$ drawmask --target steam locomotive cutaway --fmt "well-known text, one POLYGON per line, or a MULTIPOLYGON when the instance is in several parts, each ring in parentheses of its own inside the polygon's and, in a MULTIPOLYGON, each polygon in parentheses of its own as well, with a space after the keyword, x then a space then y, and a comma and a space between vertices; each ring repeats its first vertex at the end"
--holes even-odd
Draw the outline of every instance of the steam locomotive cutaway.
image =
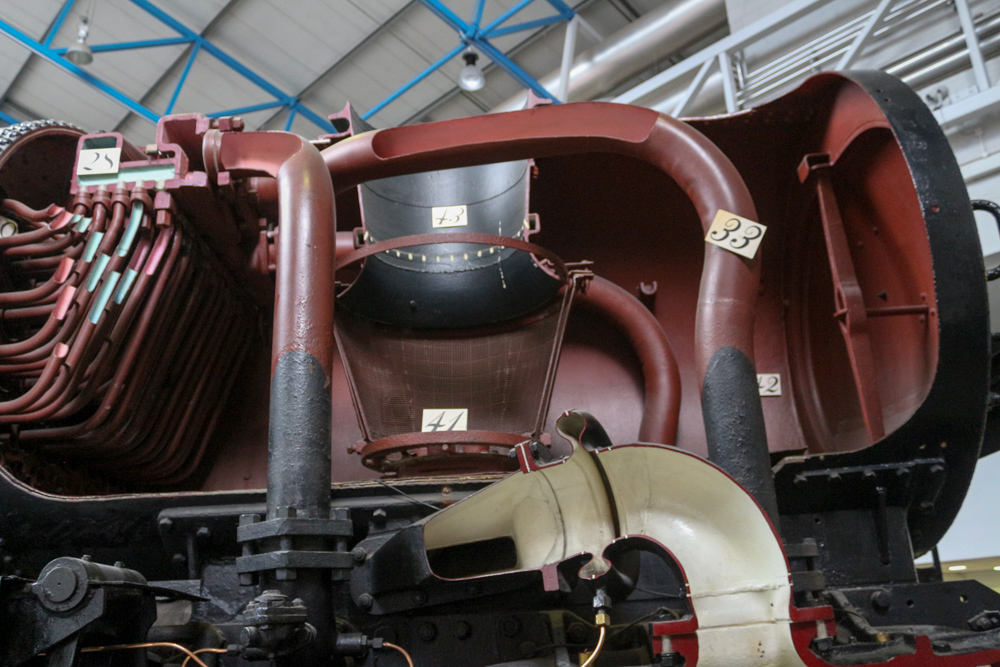
POLYGON ((150 146, 45 120, 0 131, 0 610, 0 665, 11 665, 459 665, 525 667, 788 665, 1000 665, 1000 594, 974 581, 944 582, 939 569, 915 570, 913 557, 932 549, 957 515, 979 457, 991 450, 991 343, 984 267, 972 210, 955 158, 930 111, 908 87, 883 73, 822 74, 760 108, 728 116, 680 121, 637 107, 588 102, 374 131, 348 108, 330 118, 337 132, 311 141, 288 133, 245 131, 239 118, 164 117, 150 146))

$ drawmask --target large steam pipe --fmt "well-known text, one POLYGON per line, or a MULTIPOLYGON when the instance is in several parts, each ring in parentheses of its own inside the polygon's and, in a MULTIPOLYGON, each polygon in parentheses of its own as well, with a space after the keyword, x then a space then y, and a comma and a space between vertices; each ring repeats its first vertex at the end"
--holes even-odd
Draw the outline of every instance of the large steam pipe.
MULTIPOLYGON (((684 49, 709 35, 725 25, 727 17, 724 0, 671 0, 650 11, 574 59, 569 77, 566 101, 581 101, 596 98, 668 55, 684 49)), ((527 91, 523 91, 505 100, 491 111, 499 112, 523 109, 527 102, 527 91)), ((549 91, 556 91, 560 82, 561 70, 556 70, 538 80, 549 91)))
MULTIPOLYGON (((687 124, 640 107, 602 103, 586 103, 538 108, 501 115, 489 115, 368 132, 340 142, 322 152, 336 188, 347 188, 368 180, 441 169, 550 156, 598 152, 628 155, 656 166, 678 183, 694 204, 706 233, 720 209, 756 220, 754 203, 736 168, 717 146, 687 124)), ((776 522, 777 509, 763 417, 754 366, 753 329, 760 278, 760 256, 749 260, 717 246, 706 244, 695 326, 695 352, 710 457, 753 493, 776 522)))
POLYGON ((655 316, 627 291, 609 280, 595 276, 575 298, 582 306, 591 308, 605 318, 627 337, 640 361, 645 383, 644 409, 638 437, 639 441, 675 445, 679 419, 681 390, 679 370, 667 337, 655 316))
MULTIPOLYGON (((294 134, 274 132, 240 133, 208 130, 202 146, 208 170, 217 172, 228 171, 244 176, 271 176, 277 180, 280 235, 278 250, 270 395, 267 518, 272 521, 290 509, 301 518, 329 519, 331 506, 331 394, 329 390, 334 349, 334 271, 336 249, 334 191, 322 155, 306 140, 294 134)), ((334 640, 331 585, 328 571, 305 569, 298 572, 296 580, 272 582, 291 597, 301 597, 306 603, 309 621, 317 631, 316 641, 306 647, 318 664, 330 658, 334 640)), ((301 537, 298 548, 323 550, 323 538, 301 537)))

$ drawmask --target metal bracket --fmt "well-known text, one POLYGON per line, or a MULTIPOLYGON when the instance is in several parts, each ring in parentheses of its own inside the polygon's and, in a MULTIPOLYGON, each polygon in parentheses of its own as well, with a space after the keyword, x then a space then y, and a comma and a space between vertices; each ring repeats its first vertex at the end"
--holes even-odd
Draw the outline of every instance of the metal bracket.
POLYGON ((353 526, 349 510, 342 508, 332 508, 329 519, 297 518, 295 507, 278 509, 279 517, 262 522, 259 514, 248 513, 240 516, 236 542, 242 545, 242 555, 235 561, 241 585, 254 585, 259 572, 274 571, 276 579, 280 581, 297 579, 295 569, 331 569, 333 581, 344 581, 354 566, 354 558, 347 549, 347 539, 353 535, 353 526), (335 550, 297 550, 294 545, 295 537, 332 538, 335 542, 335 550), (276 546, 278 550, 265 550, 276 546))

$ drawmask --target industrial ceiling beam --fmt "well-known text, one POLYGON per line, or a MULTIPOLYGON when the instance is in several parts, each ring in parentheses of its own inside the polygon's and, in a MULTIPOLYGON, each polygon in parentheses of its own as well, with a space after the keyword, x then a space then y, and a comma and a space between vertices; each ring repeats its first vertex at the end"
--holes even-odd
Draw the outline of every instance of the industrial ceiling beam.
MULTIPOLYGON (((49 25, 43 38, 42 43, 49 46, 71 10, 75 0, 65 0, 60 10, 49 25)), ((7 102, 10 92, 18 82, 33 58, 35 57, 33 53, 29 53, 27 57, 0 96, 0 106, 2 106, 7 102)))
MULTIPOLYGON (((194 60, 200 52, 206 52, 274 98, 274 101, 239 109, 234 109, 213 113, 212 116, 243 112, 247 109, 267 108, 282 106, 302 115, 325 131, 333 131, 333 126, 329 121, 301 104, 297 97, 288 95, 275 85, 243 63, 231 56, 201 35, 193 31, 166 12, 146 0, 131 0, 132 3, 178 33, 179 37, 174 38, 96 45, 91 47, 94 52, 149 48, 171 44, 190 43, 193 50, 185 71, 189 71, 194 60)), ((158 122, 160 115, 141 102, 132 98, 108 83, 70 62, 64 57, 65 49, 52 49, 51 43, 72 8, 73 0, 67 0, 43 41, 39 42, 6 22, 0 20, 0 32, 29 49, 33 54, 41 56, 67 73, 88 84, 128 110, 153 123, 158 122)), ((172 97, 171 109, 186 79, 183 75, 172 97)))
MULTIPOLYGON (((325 70, 306 85, 296 95, 297 99, 302 100, 319 85, 330 76, 350 62, 353 57, 392 27, 402 16, 419 3, 419 0, 410 0, 370 33, 364 37, 346 53, 335 61, 325 70)), ((258 131, 265 129, 284 112, 279 110, 264 121, 257 127, 258 131)))
MULTIPOLYGON (((184 69, 165 110, 163 115, 168 115, 172 113, 180 93, 200 50, 200 45, 194 43, 179 56, 157 79, 139 99, 144 105, 156 93, 173 72, 181 63, 185 63, 184 69)), ((229 0, 201 30, 200 35, 207 39, 211 31, 243 0, 229 0)), ((132 115, 127 112, 114 126, 115 131, 119 131, 132 115)))
POLYGON ((522 85, 531 90, 537 95, 551 99, 556 103, 561 102, 505 54, 491 43, 489 39, 522 31, 532 30, 546 26, 571 20, 576 14, 563 0, 545 0, 557 11, 555 15, 508 26, 502 25, 536 0, 522 0, 484 27, 480 26, 485 0, 478 0, 473 19, 467 23, 440 0, 420 0, 420 2, 439 18, 459 33, 461 43, 361 116, 367 120, 429 76, 468 47, 474 46, 522 85))
MULTIPOLYGON (((456 85, 447 91, 403 121, 400 125, 407 125, 419 121, 430 113, 458 95, 462 95, 484 111, 489 111, 488 107, 477 98, 456 85)), ((507 58, 513 58, 524 49, 529 47, 540 39, 550 34, 558 25, 550 24, 534 32, 506 52, 507 58)), ((594 3, 596 0, 582 0, 573 7, 574 12, 578 15, 584 8, 594 3)), ((482 68, 484 76, 488 75, 498 67, 496 63, 490 62, 482 68)))

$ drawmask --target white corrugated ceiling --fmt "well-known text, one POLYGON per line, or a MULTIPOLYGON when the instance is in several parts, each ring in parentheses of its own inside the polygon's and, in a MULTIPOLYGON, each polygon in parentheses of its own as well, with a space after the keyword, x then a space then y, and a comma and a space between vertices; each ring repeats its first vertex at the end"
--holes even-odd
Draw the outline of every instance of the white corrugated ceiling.
MULTIPOLYGON (((152 3, 287 94, 299 96, 307 107, 324 117, 350 102, 363 114, 458 44, 457 33, 416 0, 156 0, 152 3)), ((154 131, 150 122, 11 39, 0 39, 0 111, 20 120, 54 118, 69 121, 91 130, 119 130, 138 144, 150 142, 154 131)), ((454 82, 463 62, 457 57, 370 119, 378 127, 478 113, 495 106, 520 89, 518 84, 483 57, 480 62, 488 67, 488 86, 475 94, 458 90, 454 82)), ((138 50, 98 53, 86 70, 161 115, 165 111, 185 66, 191 45, 178 44, 138 50)), ((74 43, 80 14, 93 10, 89 45, 177 37, 177 32, 128 0, 78 0, 51 44, 54 49, 74 43)), ((270 102, 273 96, 204 51, 199 54, 173 109, 174 113, 219 111, 270 102)), ((500 37, 493 43, 537 78, 559 67, 565 29, 560 25, 500 37)), ((62 0, 1 0, 0 19, 41 43, 63 7, 62 0)), ((609 35, 658 4, 657 0, 577 0, 569 3, 604 36, 609 35)), ((250 128, 283 129, 288 111, 270 109, 242 115, 250 128)), ((543 0, 536 0, 507 24, 551 16, 555 11, 543 0)), ((512 7, 519 0, 485 0, 484 25, 512 7)), ((473 15, 476 0, 444 0, 455 13, 467 20, 473 15)), ((299 114, 291 129, 309 137, 321 130, 299 114)), ((581 30, 577 53, 593 43, 581 30)))

